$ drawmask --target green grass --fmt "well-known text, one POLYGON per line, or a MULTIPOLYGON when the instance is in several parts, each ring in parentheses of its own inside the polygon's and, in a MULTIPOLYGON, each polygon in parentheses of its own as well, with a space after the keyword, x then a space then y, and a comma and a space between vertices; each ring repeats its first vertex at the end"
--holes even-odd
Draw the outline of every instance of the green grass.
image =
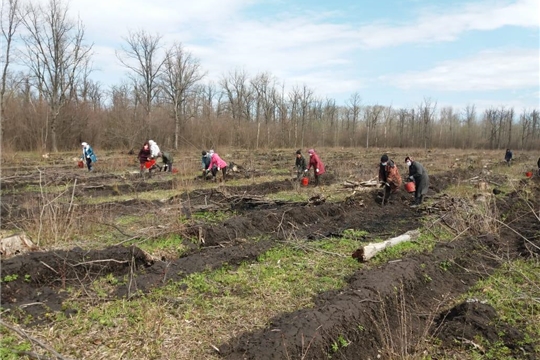
POLYGON ((292 190, 288 191, 283 191, 271 194, 268 194, 266 197, 272 200, 284 201, 299 202, 307 202, 312 195, 307 192, 299 192, 292 190))
POLYGON ((183 256, 189 249, 189 247, 183 243, 184 239, 179 235, 175 234, 171 234, 163 238, 151 239, 146 241, 137 243, 137 246, 151 254, 155 256, 163 255, 169 255, 165 257, 175 258, 183 256))
MULTIPOLYGON (((279 245, 263 254, 254 262, 246 262, 236 268, 226 265, 217 270, 192 274, 178 282, 170 283, 146 295, 138 296, 129 301, 89 302, 72 297, 69 301, 70 307, 80 309, 79 313, 70 318, 58 313, 54 326, 42 329, 44 336, 61 353, 79 358, 90 358, 98 355, 110 358, 160 358, 191 359, 196 358, 215 359, 219 358, 211 346, 220 344, 242 331, 254 330, 266 326, 270 318, 278 314, 312 306, 314 295, 320 292, 344 287, 347 277, 361 266, 349 256, 358 246, 358 242, 350 239, 327 239, 308 243, 298 242, 279 245)), ((92 285, 91 292, 98 298, 107 297, 113 280, 108 276, 92 285)))
MULTIPOLYGON (((476 299, 480 301, 485 301, 495 308, 500 324, 507 324, 516 328, 524 335, 524 339, 520 345, 530 344, 535 347, 537 352, 540 351, 540 303, 540 264, 537 259, 511 261, 505 264, 497 271, 486 279, 480 281, 466 294, 456 301, 461 302, 470 299, 476 299)), ((508 360, 515 359, 510 355, 512 351, 501 342, 491 343, 482 338, 477 338, 473 341, 483 348, 483 352, 472 346, 458 353, 454 350, 453 355, 446 358, 451 359, 457 358, 469 360, 493 359, 508 360)))
POLYGON ((236 216, 236 212, 226 211, 206 211, 202 212, 193 213, 192 218, 196 220, 202 220, 206 222, 212 223, 216 223, 221 222, 231 217, 236 216))
POLYGON ((0 326, 0 359, 7 360, 13 360, 22 359, 18 352, 25 351, 32 351, 32 344, 26 340, 22 340, 14 335, 11 331, 4 327, 0 326))

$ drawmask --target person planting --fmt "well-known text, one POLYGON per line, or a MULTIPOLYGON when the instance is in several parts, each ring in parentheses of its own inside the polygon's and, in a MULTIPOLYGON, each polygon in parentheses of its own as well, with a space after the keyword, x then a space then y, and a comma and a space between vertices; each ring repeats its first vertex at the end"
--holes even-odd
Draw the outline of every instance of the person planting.
POLYGON ((222 174, 223 181, 225 181, 225 178, 227 170, 227 163, 223 160, 220 157, 217 153, 213 152, 211 159, 206 171, 211 172, 214 180, 215 182, 217 173, 221 170, 222 174))
POLYGON ((325 167, 323 163, 317 154, 314 149, 310 149, 309 151, 308 149, 309 159, 309 164, 308 168, 303 172, 308 173, 311 168, 313 167, 314 171, 315 187, 319 185, 319 177, 323 174, 325 173, 325 167))
POLYGON ((295 167, 297 171, 297 180, 301 180, 301 179, 304 175, 307 168, 305 157, 302 154, 300 149, 296 151, 296 156, 295 167))
POLYGON ((400 176, 399 171, 397 166, 393 160, 389 159, 388 155, 384 154, 381 158, 379 169, 379 181, 384 189, 384 196, 382 202, 384 204, 389 202, 391 196, 397 192, 402 184, 402 180, 400 176))
POLYGON ((151 156, 150 147, 148 142, 145 142, 138 155, 138 159, 140 163, 140 173, 143 174, 146 166, 146 162, 149 161, 149 160, 151 156))
POLYGON ((413 207, 421 204, 423 200, 423 196, 426 195, 429 187, 429 178, 428 173, 421 163, 415 161, 410 157, 408 156, 404 159, 409 168, 409 180, 415 182, 415 197, 413 207))
POLYGON ((88 171, 93 171, 92 164, 93 163, 97 161, 97 158, 92 148, 88 143, 84 142, 81 143, 82 147, 82 154, 81 159, 85 160, 87 165, 88 171))

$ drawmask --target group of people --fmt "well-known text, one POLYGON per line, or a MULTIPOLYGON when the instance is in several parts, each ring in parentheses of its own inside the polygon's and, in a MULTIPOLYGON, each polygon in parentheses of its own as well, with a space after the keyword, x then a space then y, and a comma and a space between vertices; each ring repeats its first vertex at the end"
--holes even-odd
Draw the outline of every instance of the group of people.
MULTIPOLYGON (((388 155, 384 154, 381 158, 379 169, 379 181, 384 189, 382 201, 383 205, 389 202, 392 195, 398 191, 402 183, 402 179, 397 166, 393 160, 389 159, 388 155)), ((408 167, 409 173, 407 180, 413 182, 415 186, 413 207, 421 204, 425 195, 426 195, 429 187, 429 176, 427 171, 422 164, 414 160, 410 156, 406 156, 405 161, 408 167)))
POLYGON ((202 154, 202 178, 206 179, 208 174, 212 174, 212 178, 215 182, 217 179, 217 175, 220 171, 222 174, 222 180, 225 181, 228 165, 219 155, 212 150, 204 151, 203 149, 202 154))
POLYGON ((309 157, 309 161, 307 162, 300 149, 296 151, 296 158, 295 165, 297 172, 297 179, 299 180, 304 177, 308 176, 309 171, 312 167, 314 170, 314 185, 317 186, 319 185, 319 177, 325 173, 325 166, 317 154, 314 149, 309 149, 308 152, 309 157))
POLYGON ((173 159, 172 155, 168 152, 162 152, 157 144, 154 140, 149 140, 144 143, 138 155, 138 159, 140 164, 140 172, 141 174, 145 172, 145 169, 148 169, 149 173, 159 168, 159 171, 172 172, 173 163, 173 159), (157 158, 162 158, 162 167, 157 162, 157 158))
MULTIPOLYGON (((147 167, 150 173, 154 170, 172 172, 173 158, 169 152, 162 152, 154 140, 149 140, 143 144, 138 156, 141 174, 147 167), (162 167, 156 161, 157 157, 162 159, 162 167)), ((393 194, 397 192, 403 183, 397 165, 385 154, 381 157, 379 169, 379 181, 384 189, 382 203, 388 203, 393 194)), ((406 181, 414 182, 414 200, 413 205, 420 205, 429 188, 429 174, 422 164, 407 156, 405 160, 409 174, 406 181)), ((308 176, 309 172, 313 167, 314 186, 320 185, 320 176, 325 173, 325 166, 314 149, 308 149, 309 161, 303 156, 301 149, 296 151, 295 167, 297 172, 297 181, 308 176)), ((225 181, 228 165, 214 150, 202 150, 202 176, 205 180, 210 173, 215 182, 218 172, 221 172, 223 181, 225 181)), ((88 171, 92 171, 97 158, 91 146, 87 142, 82 142, 82 154, 81 159, 85 160, 88 171)), ((506 163, 510 166, 513 156, 511 149, 506 149, 505 156, 506 163)), ((538 174, 540 177, 540 157, 537 162, 538 168, 538 174)))

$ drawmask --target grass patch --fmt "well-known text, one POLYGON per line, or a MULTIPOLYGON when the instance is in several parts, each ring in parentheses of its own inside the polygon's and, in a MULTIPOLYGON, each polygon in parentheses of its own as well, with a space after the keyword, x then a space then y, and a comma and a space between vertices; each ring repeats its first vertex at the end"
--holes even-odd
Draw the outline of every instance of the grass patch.
MULTIPOLYGON (((523 333, 525 339, 517 346, 530 345, 535 347, 536 351, 540 352, 540 329, 538 325, 540 321, 540 286, 540 264, 536 258, 527 260, 519 260, 508 262, 488 278, 480 281, 466 294, 460 298, 458 302, 474 299, 485 301, 496 309, 501 324, 509 324, 523 333)), ((483 350, 473 347, 468 347, 459 352, 454 348, 452 352, 452 358, 472 360, 489 359, 515 359, 511 355, 511 349, 507 348, 502 342, 488 343, 484 338, 478 338, 473 341, 480 346, 483 350)))
POLYGON ((182 256, 188 252, 189 248, 188 246, 184 244, 184 240, 182 236, 175 234, 171 234, 163 238, 151 239, 137 244, 137 246, 151 254, 155 256, 167 258, 177 258, 182 256))
POLYGON ((19 353, 25 351, 32 351, 32 344, 28 341, 22 340, 14 335, 11 331, 0 325, 0 359, 7 360, 16 360, 21 358, 19 353))
POLYGON ((314 295, 320 292, 344 287, 346 278, 361 266, 349 256, 358 246, 358 242, 350 239, 327 239, 308 243, 300 242, 280 245, 263 254, 253 263, 243 263, 237 268, 226 266, 214 271, 207 271, 190 275, 180 282, 172 283, 129 301, 120 300, 92 305, 80 302, 74 307, 82 310, 71 319, 59 314, 53 327, 49 326, 42 332, 49 342, 61 353, 79 358, 91 358, 98 355, 112 359, 131 358, 218 359, 218 355, 212 347, 221 343, 242 332, 264 327, 270 318, 278 314, 312 306, 314 295))
POLYGON ((266 195, 266 197, 272 200, 282 201, 299 202, 307 202, 311 196, 309 193, 305 192, 299 192, 291 190, 292 191, 283 191, 272 194, 270 194, 266 195))
POLYGON ((200 220, 211 223, 216 223, 221 222, 231 217, 236 216, 236 212, 222 211, 203 211, 205 212, 201 212, 193 213, 192 216, 193 219, 200 220))

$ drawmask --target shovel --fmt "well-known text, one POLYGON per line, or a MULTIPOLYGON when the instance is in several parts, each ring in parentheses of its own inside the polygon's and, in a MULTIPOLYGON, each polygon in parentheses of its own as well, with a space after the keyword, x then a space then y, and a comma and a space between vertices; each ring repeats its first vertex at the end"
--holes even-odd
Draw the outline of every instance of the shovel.
POLYGON ((383 190, 383 195, 381 205, 382 206, 384 207, 385 205, 386 196, 387 190, 386 192, 386 187, 390 185, 388 183, 384 183, 383 190))

